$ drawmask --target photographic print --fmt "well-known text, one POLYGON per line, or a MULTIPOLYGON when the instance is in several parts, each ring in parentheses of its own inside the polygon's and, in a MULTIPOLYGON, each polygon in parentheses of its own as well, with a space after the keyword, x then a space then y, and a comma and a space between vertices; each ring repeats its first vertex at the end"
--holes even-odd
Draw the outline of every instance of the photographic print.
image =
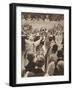
POLYGON ((21 62, 21 73, 22 75, 20 76, 25 77, 44 76, 48 75, 47 76, 62 75, 64 75, 64 15, 58 14, 51 14, 35 13, 28 13, 22 12, 21 15, 21 40, 22 38, 21 42, 22 46, 21 57, 22 64, 21 62))
POLYGON ((70 83, 71 81, 71 7, 65 6, 60 6, 46 5, 42 5, 24 4, 17 4, 13 3, 15 4, 10 4, 10 48, 10 86, 23 86, 38 85, 57 84, 70 83))

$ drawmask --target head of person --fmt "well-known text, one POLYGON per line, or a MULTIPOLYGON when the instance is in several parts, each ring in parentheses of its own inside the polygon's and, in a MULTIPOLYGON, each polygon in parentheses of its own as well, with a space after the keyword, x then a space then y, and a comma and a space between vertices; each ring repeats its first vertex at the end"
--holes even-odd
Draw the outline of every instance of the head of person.
POLYGON ((55 36, 51 35, 49 37, 49 41, 51 45, 51 46, 55 44, 55 36))
POLYGON ((45 61, 45 57, 42 55, 38 55, 37 58, 36 62, 36 66, 40 68, 44 65, 45 61))
POLYGON ((58 48, 57 44, 55 44, 54 46, 53 44, 52 52, 55 53, 57 52, 58 48))
POLYGON ((50 36, 49 39, 50 43, 52 40, 52 36, 50 36))
POLYGON ((28 52, 27 57, 27 58, 29 62, 33 62, 35 57, 33 52, 28 52))
POLYGON ((58 50, 57 55, 59 59, 63 59, 63 50, 58 50))

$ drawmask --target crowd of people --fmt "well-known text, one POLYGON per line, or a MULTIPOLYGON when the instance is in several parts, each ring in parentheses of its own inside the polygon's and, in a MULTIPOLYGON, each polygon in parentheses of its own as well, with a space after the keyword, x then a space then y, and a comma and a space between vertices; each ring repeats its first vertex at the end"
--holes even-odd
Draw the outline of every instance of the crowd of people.
POLYGON ((25 27, 22 27, 22 52, 24 52, 24 61, 28 61, 29 62, 25 65, 24 63, 24 67, 21 71, 21 76, 24 77, 28 77, 43 76, 49 76, 60 75, 64 75, 64 26, 60 24, 54 25, 51 29, 47 29, 46 27, 39 26, 42 28, 33 30, 34 24, 33 27, 30 23, 25 25, 23 26, 25 27))

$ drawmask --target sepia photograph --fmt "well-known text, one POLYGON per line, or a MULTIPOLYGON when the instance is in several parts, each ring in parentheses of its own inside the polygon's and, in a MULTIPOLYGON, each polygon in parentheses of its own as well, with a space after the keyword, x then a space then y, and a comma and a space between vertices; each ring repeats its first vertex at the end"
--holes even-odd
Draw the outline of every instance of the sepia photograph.
POLYGON ((21 12, 21 48, 22 46, 21 51, 21 77, 38 77, 43 76, 41 77, 48 76, 57 76, 64 75, 64 14, 51 14, 47 13, 49 14, 37 13, 29 13, 21 12))
POLYGON ((12 3, 14 4, 10 4, 10 86, 22 86, 41 85, 45 85, 56 84, 60 84, 71 83, 71 7, 65 6, 44 5, 30 4, 20 4, 12 3))

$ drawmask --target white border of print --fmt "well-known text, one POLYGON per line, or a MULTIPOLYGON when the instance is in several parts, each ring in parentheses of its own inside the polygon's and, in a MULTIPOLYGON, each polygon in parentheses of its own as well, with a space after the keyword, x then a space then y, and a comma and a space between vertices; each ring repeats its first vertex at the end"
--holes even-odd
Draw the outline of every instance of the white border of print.
POLYGON ((26 84, 31 83, 46 82, 55 82, 64 81, 68 81, 69 79, 69 10, 58 9, 46 8, 37 8, 33 7, 35 8, 31 7, 16 7, 16 82, 17 84, 21 84, 24 83, 22 84, 28 83, 26 84), (41 13, 47 13, 60 14, 64 14, 64 76, 54 76, 40 77, 31 77, 27 78, 26 76, 26 78, 22 78, 21 75, 21 12, 26 12, 41 13))

